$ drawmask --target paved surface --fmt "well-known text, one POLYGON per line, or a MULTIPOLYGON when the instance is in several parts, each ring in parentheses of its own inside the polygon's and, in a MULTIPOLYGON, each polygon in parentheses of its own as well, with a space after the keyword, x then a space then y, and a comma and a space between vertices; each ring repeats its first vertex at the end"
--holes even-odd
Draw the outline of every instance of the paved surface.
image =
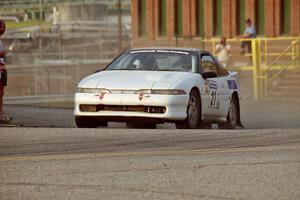
POLYGON ((300 199, 300 129, 278 130, 238 130, 234 131, 216 130, 152 130, 108 129, 15 128, 0 128, 0 199, 124 199, 282 199, 300 199))
POLYGON ((14 118, 14 123, 23 125, 25 127, 0 127, 0 200, 13 199, 73 199, 185 199, 277 199, 296 200, 300 199, 300 107, 297 102, 285 103, 276 102, 263 104, 243 103, 242 108, 242 117, 246 130, 175 130, 172 124, 159 125, 158 129, 153 130, 133 129, 126 129, 123 123, 110 123, 109 128, 101 129, 75 129, 71 109, 55 109, 18 106, 6 106, 5 108, 14 118))

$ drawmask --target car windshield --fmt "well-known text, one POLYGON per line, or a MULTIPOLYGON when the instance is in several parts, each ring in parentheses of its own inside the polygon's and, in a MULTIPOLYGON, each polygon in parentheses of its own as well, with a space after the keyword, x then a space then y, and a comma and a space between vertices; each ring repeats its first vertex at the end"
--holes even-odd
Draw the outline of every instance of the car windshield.
POLYGON ((125 53, 112 62, 107 68, 107 70, 135 70, 158 71, 176 71, 191 72, 195 71, 196 65, 196 54, 187 51, 173 50, 132 50, 132 51, 125 53))

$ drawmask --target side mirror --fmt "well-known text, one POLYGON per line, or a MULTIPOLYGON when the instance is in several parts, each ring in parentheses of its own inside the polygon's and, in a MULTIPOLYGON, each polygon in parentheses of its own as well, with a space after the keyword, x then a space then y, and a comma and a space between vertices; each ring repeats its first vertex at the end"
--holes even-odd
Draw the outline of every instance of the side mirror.
POLYGON ((217 77, 218 74, 214 71, 210 70, 208 70, 202 73, 202 77, 205 79, 209 78, 213 78, 217 77))

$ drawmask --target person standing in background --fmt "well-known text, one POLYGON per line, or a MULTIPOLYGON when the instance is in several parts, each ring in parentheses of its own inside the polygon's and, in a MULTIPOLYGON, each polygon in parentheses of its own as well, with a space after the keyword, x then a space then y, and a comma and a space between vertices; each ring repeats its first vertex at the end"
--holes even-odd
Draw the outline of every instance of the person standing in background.
POLYGON ((220 43, 216 45, 215 50, 216 48, 215 53, 217 56, 217 58, 222 65, 226 68, 228 67, 228 63, 230 59, 231 54, 230 51, 230 46, 231 45, 227 44, 226 39, 225 37, 221 37, 220 42, 220 43))
MULTIPOLYGON (((250 18, 249 18, 245 21, 246 25, 246 28, 243 36, 242 37, 243 39, 247 39, 256 38, 256 30, 254 26, 252 26, 252 22, 250 18)), ((244 55, 246 51, 246 47, 247 47, 248 53, 252 53, 251 41, 249 40, 245 41, 242 41, 241 46, 241 54, 244 55)))
MULTIPOLYGON (((3 103, 4 89, 7 84, 7 73, 5 63, 5 52, 4 47, 1 40, 0 41, 0 123, 5 123, 10 121, 12 119, 4 112, 3 107, 3 103)), ((5 21, 4 20, 0 20, 0 36, 3 35, 6 29, 5 21)))

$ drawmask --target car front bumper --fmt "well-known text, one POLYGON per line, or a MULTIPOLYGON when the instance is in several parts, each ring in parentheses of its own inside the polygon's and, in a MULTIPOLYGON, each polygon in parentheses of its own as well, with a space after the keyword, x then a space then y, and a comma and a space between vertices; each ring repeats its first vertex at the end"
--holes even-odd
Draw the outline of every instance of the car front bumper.
MULTIPOLYGON (((189 99, 189 95, 168 95, 146 94, 142 95, 138 94, 109 94, 85 93, 75 93, 75 104, 74 115, 77 116, 102 117, 114 117, 118 119, 124 118, 126 122, 126 118, 154 118, 168 121, 177 120, 184 120, 187 116, 186 112, 189 99), (124 106, 124 110, 128 106, 138 106, 161 107, 165 107, 164 113, 155 113, 136 111, 110 110, 103 110, 88 112, 90 111, 82 111, 80 105, 88 105, 103 106, 107 105, 112 106, 116 106, 120 107, 124 106)), ((120 121, 125 121, 123 120, 117 120, 120 121)))

